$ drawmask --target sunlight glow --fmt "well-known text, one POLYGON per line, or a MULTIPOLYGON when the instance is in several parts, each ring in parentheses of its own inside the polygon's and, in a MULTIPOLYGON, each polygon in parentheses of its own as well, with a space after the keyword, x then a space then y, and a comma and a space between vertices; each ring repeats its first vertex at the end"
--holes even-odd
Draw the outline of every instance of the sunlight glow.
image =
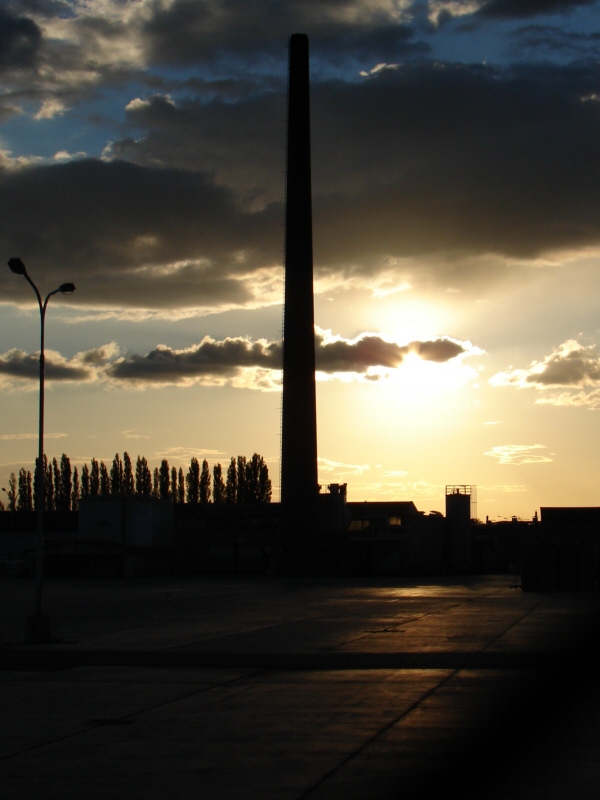
POLYGON ((468 365, 458 358, 442 364, 424 361, 415 354, 409 354, 397 370, 390 374, 390 379, 403 397, 409 400, 421 400, 428 398, 433 401, 444 402, 442 394, 449 391, 453 392, 478 378, 479 370, 468 365))

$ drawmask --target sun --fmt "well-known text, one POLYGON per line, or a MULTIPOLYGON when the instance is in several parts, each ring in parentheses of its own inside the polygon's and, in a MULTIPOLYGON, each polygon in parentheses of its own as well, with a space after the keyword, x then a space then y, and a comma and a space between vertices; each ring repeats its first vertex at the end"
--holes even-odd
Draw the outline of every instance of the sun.
POLYGON ((377 304, 377 316, 376 321, 380 331, 385 331, 385 335, 400 344, 407 344, 413 341, 423 341, 439 338, 441 332, 449 332, 454 324, 454 316, 450 307, 446 304, 420 298, 414 297, 408 302, 399 302, 390 298, 387 302, 383 301, 377 304))
POLYGON ((446 362, 440 363, 424 360, 414 353, 409 353, 397 369, 390 373, 388 379, 395 389, 399 398, 410 403, 424 403, 428 406, 443 402, 449 393, 455 393, 469 385, 476 387, 479 373, 478 369, 466 363, 464 358, 457 357, 446 362))

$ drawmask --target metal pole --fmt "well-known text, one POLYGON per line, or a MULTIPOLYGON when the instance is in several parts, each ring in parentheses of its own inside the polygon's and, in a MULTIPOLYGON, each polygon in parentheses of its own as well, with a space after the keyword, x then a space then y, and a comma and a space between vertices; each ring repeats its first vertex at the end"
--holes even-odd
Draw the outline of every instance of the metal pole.
POLYGON ((50 292, 42 303, 41 296, 33 281, 26 274, 26 278, 36 293, 40 309, 40 342, 39 375, 39 423, 38 446, 38 475, 36 491, 37 536, 35 586, 35 615, 41 620, 42 608, 42 596, 44 549, 44 526, 45 492, 44 439, 44 403, 45 381, 45 324, 46 310, 50 297, 58 293, 60 289, 50 292))
POLYGON ((67 282, 48 294, 43 302, 39 290, 28 274, 24 264, 19 258, 12 258, 7 262, 13 273, 23 275, 35 292, 40 312, 40 346, 39 369, 39 423, 37 476, 35 496, 37 528, 36 564, 35 575, 35 614, 27 620, 27 639, 38 642, 48 641, 50 636, 50 627, 49 618, 42 614, 42 595, 44 552, 44 515, 45 493, 44 444, 44 397, 45 375, 45 319, 47 306, 51 297, 59 292, 69 294, 75 291, 75 285, 67 282))
POLYGON ((40 303, 40 347, 39 370, 39 414, 38 457, 38 475, 36 497, 37 529, 37 539, 35 585, 35 614, 39 617, 42 613, 42 595, 44 548, 44 521, 45 487, 44 448, 44 401, 45 367, 44 341, 45 337, 45 317, 47 305, 50 295, 46 299, 43 305, 38 293, 38 299, 40 303))

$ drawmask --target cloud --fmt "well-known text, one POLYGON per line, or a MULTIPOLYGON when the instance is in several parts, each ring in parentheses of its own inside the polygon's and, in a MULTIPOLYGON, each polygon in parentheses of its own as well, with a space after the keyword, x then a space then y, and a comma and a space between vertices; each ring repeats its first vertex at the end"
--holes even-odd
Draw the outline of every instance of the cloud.
MULTIPOLYGON (((39 153, 0 158, 1 250, 17 254, 60 281, 57 264, 79 285, 73 304, 104 310, 218 311, 278 302, 282 263, 287 37, 306 23, 311 42, 315 269, 317 278, 342 287, 352 281, 376 287, 382 274, 392 274, 396 284, 474 291, 505 276, 507 259, 531 261, 541 256, 600 244, 598 170, 600 61, 579 61, 560 67, 545 63, 512 66, 433 62, 419 35, 435 39, 435 32, 418 24, 426 4, 385 0, 280 0, 267 4, 258 0, 179 0, 169 3, 124 3, 105 0, 75 4, 31 2, 12 5, 24 16, 2 12, 10 38, 18 20, 29 20, 40 33, 35 81, 6 62, 7 91, 0 98, 0 115, 21 114, 22 121, 57 136, 78 118, 96 133, 71 148, 54 147, 62 163, 39 163, 39 153), (198 66, 193 75, 160 66, 192 60, 198 66), (103 159, 80 158, 92 138, 103 159), (118 96, 119 111, 97 113, 118 96), (270 290, 263 291, 266 271, 270 290)), ((456 3, 447 6, 496 15, 507 9, 547 10, 574 7, 575 3, 520 2, 456 3)), ((555 46, 563 52, 573 45, 592 55, 595 40, 563 31, 555 46)), ((0 274, 1 297, 23 301, 26 292, 0 274)))
POLYGON ((321 330, 317 335, 316 365, 318 370, 329 373, 344 372, 365 372, 370 367, 381 367, 393 369, 399 367, 408 354, 414 354, 423 360, 443 363, 464 354, 479 354, 483 352, 469 343, 463 343, 445 337, 429 341, 414 341, 404 345, 388 341, 377 335, 363 334, 351 341, 321 330))
MULTIPOLYGON (((3 252, 20 253, 26 263, 45 274, 47 281, 74 280, 79 290, 69 302, 98 307, 184 308, 188 307, 220 308, 253 304, 252 286, 264 288, 263 270, 280 260, 282 208, 267 208, 258 213, 244 213, 236 206, 229 189, 215 186, 207 175, 189 171, 146 168, 123 162, 106 163, 88 159, 0 172, 0 205, 3 209, 4 226, 0 238, 3 252)), ((6 281, 7 295, 28 297, 27 288, 12 280, 6 281)))
POLYGON ((495 386, 512 386, 520 388, 533 388, 543 389, 561 387, 575 387, 596 386, 600 385, 600 356, 595 345, 583 345, 572 339, 563 343, 550 354, 541 361, 534 361, 525 369, 510 369, 504 372, 498 373, 490 378, 490 383, 495 386))
POLYGON ((276 0, 267 4, 258 0, 177 0, 166 2, 123 2, 119 0, 88 0, 76 3, 47 0, 13 0, 12 6, 23 11, 23 17, 5 11, 0 19, 0 68, 9 78, 8 86, 27 104, 68 96, 71 106, 101 89, 132 80, 154 86, 167 82, 180 82, 172 73, 165 79, 161 73, 161 66, 209 65, 218 76, 212 83, 215 88, 221 83, 224 92, 228 77, 241 85, 248 82, 248 74, 262 75, 262 82, 269 83, 268 73, 277 63, 284 77, 287 57, 284 46, 293 30, 306 30, 310 34, 314 56, 330 66, 373 64, 374 59, 421 56, 429 51, 423 41, 413 41, 413 30, 407 23, 410 18, 410 0, 288 0, 276 0), (27 83, 19 73, 23 66, 37 66, 35 83, 27 83))
MULTIPOLYGON (((36 440, 39 440, 39 431, 34 433, 1 434, 0 435, 0 441, 36 440)), ((44 432, 44 438, 56 439, 61 438, 65 438, 69 435, 65 433, 50 433, 44 432)))
MULTIPOLYGON (((162 344, 144 356, 135 354, 117 359, 106 370, 106 376, 112 380, 146 384, 178 384, 189 385, 196 382, 223 383, 266 390, 279 390, 282 350, 280 342, 255 341, 241 337, 218 341, 206 336, 199 345, 176 351, 162 344)), ((413 342, 402 346, 375 335, 365 334, 353 340, 347 340, 321 331, 316 334, 316 370, 327 374, 354 373, 367 378, 371 367, 398 368, 406 355, 412 353, 424 359, 443 363, 461 355, 482 353, 469 343, 460 343, 446 338, 428 342, 413 342)))
POLYGON ((573 10, 578 7, 594 5, 597 0, 484 0, 478 12, 480 16, 495 18, 517 18, 537 16, 542 14, 565 13, 573 10))
MULTIPOLYGON (((18 349, 13 349, 0 356, 0 376, 22 379, 39 379, 39 356, 26 353, 18 349)), ((80 366, 70 363, 59 354, 53 351, 46 351, 45 366, 45 376, 48 381, 76 381, 89 379, 91 373, 80 366)))
MULTIPOLYGON (((313 199, 315 268, 317 277, 335 278, 338 286, 359 279, 376 287, 381 273, 389 274, 391 263, 398 284, 449 286, 467 291, 505 275, 505 259, 533 260, 544 254, 582 249, 600 244, 600 184, 594 179, 600 168, 600 117, 595 97, 600 95, 600 65, 518 67, 503 70, 481 65, 419 64, 380 71, 355 83, 316 82, 313 91, 313 199), (496 255, 497 263, 482 272, 477 261, 496 255), (406 266, 414 258, 426 262, 422 270, 406 266)), ((95 308, 219 310, 277 302, 275 289, 280 287, 283 237, 285 94, 281 91, 255 93, 234 103, 182 97, 174 104, 153 94, 127 112, 138 135, 114 142, 112 160, 77 159, 64 163, 19 165, 0 171, 0 206, 4 211, 0 248, 40 267, 50 279, 72 279, 79 287, 71 302, 95 308), (254 277, 270 269, 272 291, 264 294, 254 277)), ((4 297, 25 297, 25 291, 0 275, 4 297)))
POLYGON ((334 472, 342 477, 348 475, 361 475, 370 469, 370 466, 366 464, 358 465, 334 461, 323 457, 318 457, 318 468, 320 472, 334 472))
MULTIPOLYGON (((56 351, 45 349, 45 381, 50 382, 90 382, 96 380, 98 376, 97 367, 117 355, 118 347, 113 343, 102 347, 80 352, 69 360, 56 351)), ((39 377, 39 353, 33 354, 28 354, 18 348, 13 348, 0 356, 0 385, 11 387, 17 381, 20 388, 27 382, 31 382, 31 389, 36 388, 39 377)))
POLYGON ((15 16, 8 11, 0 8, 0 72, 15 69, 31 69, 36 65, 42 38, 41 31, 33 20, 25 16, 15 16))
POLYGON ((412 31, 408 24, 412 2, 393 2, 386 0, 278 0, 266 4, 260 0, 231 0, 227 3, 210 0, 177 0, 160 9, 145 24, 143 30, 152 59, 170 64, 197 63, 198 59, 226 59, 234 52, 238 60, 269 56, 281 58, 280 46, 294 31, 301 30, 309 33, 315 51, 326 51, 330 60, 343 59, 350 51, 363 56, 378 52, 386 58, 423 50, 423 44, 410 42, 412 31))
POLYGON ((527 368, 510 368, 491 377, 489 383, 494 386, 537 389, 540 393, 534 402, 539 405, 549 405, 568 408, 587 408, 594 411, 600 408, 600 356, 596 345, 584 345, 571 338, 560 345, 541 361, 532 361, 527 368))
POLYGON ((536 444, 532 445, 501 445, 492 447, 491 449, 483 454, 497 459, 499 464, 508 465, 518 465, 538 463, 551 463, 553 459, 545 455, 535 452, 541 449, 547 449, 545 445, 536 444))
MULTIPOLYGON (((112 385, 141 387, 174 385, 187 386, 199 384, 212 385, 227 385, 264 391, 281 391, 282 346, 280 341, 254 340, 247 337, 229 337, 219 341, 207 335, 200 343, 187 348, 175 349, 163 344, 144 354, 120 355, 117 344, 113 343, 78 353, 70 360, 53 351, 48 351, 46 357, 46 376, 49 381, 103 382, 107 386, 112 385)), ((466 355, 479 355, 482 351, 470 344, 444 338, 425 342, 414 341, 402 346, 374 334, 364 334, 353 340, 346 340, 323 331, 316 331, 316 371, 330 375, 351 374, 354 379, 371 379, 371 368, 396 369, 407 355, 412 354, 422 359, 441 363, 466 355)), ((39 375, 39 356, 14 349, 0 356, 0 378, 30 380, 33 386, 39 375)))
POLYGON ((556 26, 536 24, 520 27, 515 33, 515 39, 520 50, 531 54, 535 53, 539 61, 557 56, 566 60, 572 60, 597 59, 600 52, 600 35, 597 31, 583 32, 575 32, 556 26))
POLYGON ((50 119, 63 114, 68 110, 61 99, 50 97, 44 99, 38 112, 34 115, 34 119, 39 120, 50 119))
POLYGON ((281 366, 281 349, 279 343, 260 341, 255 342, 242 338, 228 338, 222 341, 216 341, 210 337, 205 337, 200 344, 186 349, 175 350, 163 345, 156 348, 145 355, 133 355, 121 358, 112 364, 107 373, 110 378, 119 381, 145 382, 161 384, 187 383, 201 379, 223 379, 232 378, 242 369, 259 369, 277 372, 281 366))

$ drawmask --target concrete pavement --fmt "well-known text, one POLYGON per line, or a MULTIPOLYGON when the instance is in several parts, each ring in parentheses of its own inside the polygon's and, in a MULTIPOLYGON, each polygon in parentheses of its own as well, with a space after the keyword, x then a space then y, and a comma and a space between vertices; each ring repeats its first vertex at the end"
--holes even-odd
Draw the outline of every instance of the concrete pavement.
POLYGON ((341 798, 421 798, 442 791, 447 798, 597 798, 600 792, 600 693, 595 652, 600 608, 598 593, 522 593, 510 576, 442 580, 318 579, 171 578, 107 581, 48 581, 44 586, 44 608, 55 625, 57 642, 46 645, 23 644, 24 621, 33 603, 33 583, 10 578, 0 579, 0 686, 3 723, 0 729, 0 783, 2 798, 206 798, 246 798, 286 800, 341 798))

